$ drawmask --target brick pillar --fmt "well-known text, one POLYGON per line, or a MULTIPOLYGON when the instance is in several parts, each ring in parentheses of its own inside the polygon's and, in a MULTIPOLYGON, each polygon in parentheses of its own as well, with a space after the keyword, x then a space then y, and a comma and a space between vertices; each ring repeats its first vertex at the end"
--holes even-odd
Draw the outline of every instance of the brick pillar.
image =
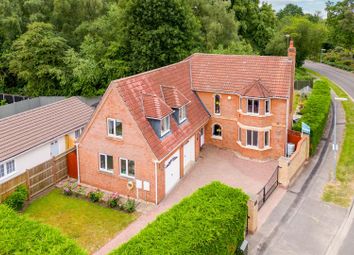
POLYGON ((256 232, 258 224, 258 206, 256 200, 251 198, 252 199, 249 199, 247 204, 248 208, 248 232, 252 234, 256 232))

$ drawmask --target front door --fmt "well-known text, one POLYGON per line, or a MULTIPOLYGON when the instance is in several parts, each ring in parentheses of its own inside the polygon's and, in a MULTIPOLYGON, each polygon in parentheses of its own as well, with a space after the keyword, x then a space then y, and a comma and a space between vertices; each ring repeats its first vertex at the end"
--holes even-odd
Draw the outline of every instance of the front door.
POLYGON ((177 152, 173 154, 170 158, 165 161, 165 194, 169 193, 172 189, 178 182, 180 178, 180 151, 178 150, 177 152))

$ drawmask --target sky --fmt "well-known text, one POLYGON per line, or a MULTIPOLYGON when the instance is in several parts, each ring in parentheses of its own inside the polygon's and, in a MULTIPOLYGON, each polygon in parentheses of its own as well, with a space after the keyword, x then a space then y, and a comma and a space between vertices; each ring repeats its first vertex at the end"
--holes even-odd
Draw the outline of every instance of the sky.
MULTIPOLYGON (((321 12, 321 16, 325 17, 326 15, 325 8, 325 4, 327 0, 303 0, 299 1, 291 0, 262 0, 265 2, 271 3, 274 9, 277 11, 283 8, 284 8, 285 5, 290 3, 295 4, 302 7, 305 13, 310 13, 312 14, 316 12, 316 11, 320 11, 321 12)), ((330 0, 333 2, 337 2, 339 0, 330 0)))

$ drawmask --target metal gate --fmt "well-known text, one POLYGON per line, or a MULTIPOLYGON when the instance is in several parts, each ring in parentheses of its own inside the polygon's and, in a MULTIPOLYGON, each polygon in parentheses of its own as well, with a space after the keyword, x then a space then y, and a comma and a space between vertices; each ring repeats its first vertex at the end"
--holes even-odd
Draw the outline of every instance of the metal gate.
POLYGON ((263 206, 266 201, 270 196, 275 189, 277 188, 278 184, 278 175, 279 167, 277 166, 274 172, 271 177, 268 181, 266 185, 258 192, 257 196, 258 210, 263 206))

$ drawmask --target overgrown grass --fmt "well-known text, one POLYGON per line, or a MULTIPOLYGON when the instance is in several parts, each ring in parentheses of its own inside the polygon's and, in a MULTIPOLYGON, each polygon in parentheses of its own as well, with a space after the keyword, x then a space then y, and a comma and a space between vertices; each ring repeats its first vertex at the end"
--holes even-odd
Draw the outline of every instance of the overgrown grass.
POLYGON ((305 70, 307 69, 303 68, 299 67, 301 68, 296 68, 295 75, 295 80, 311 80, 314 78, 305 70))
POLYGON ((28 217, 52 226, 60 230, 60 231, 76 241, 79 245, 91 253, 95 251, 107 242, 121 230, 123 229, 136 218, 136 214, 130 214, 107 208, 101 206, 78 198, 65 196, 57 188, 46 195, 31 203, 24 213, 28 217))
POLYGON ((299 103, 300 95, 301 94, 297 91, 294 91, 293 100, 293 108, 291 108, 295 111, 299 103))
POLYGON ((323 196, 323 200, 337 204, 344 207, 348 207, 350 204, 354 196, 354 127, 354 103, 343 90, 327 78, 309 69, 308 72, 328 82, 331 87, 338 97, 344 97, 349 99, 343 102, 342 103, 346 116, 346 124, 345 129, 344 140, 341 149, 339 159, 337 163, 336 175, 337 181, 336 183, 329 183, 325 188, 323 196))

